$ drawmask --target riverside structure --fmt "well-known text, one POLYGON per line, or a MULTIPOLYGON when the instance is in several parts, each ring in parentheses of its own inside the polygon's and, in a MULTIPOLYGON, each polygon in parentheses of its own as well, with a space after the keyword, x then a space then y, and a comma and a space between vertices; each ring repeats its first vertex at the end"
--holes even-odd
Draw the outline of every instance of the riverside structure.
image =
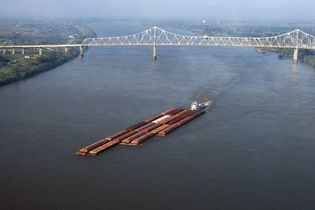
POLYGON ((315 50, 315 36, 304 32, 298 29, 292 31, 287 33, 268 37, 239 37, 217 36, 210 36, 206 35, 194 36, 182 35, 169 32, 158 27, 153 27, 147 30, 134 34, 121 36, 111 37, 85 38, 81 44, 58 44, 36 45, 4 45, 0 46, 3 54, 9 51, 13 54, 16 53, 16 49, 20 49, 21 53, 24 54, 24 48, 33 48, 38 49, 38 54, 42 56, 43 49, 60 48, 64 48, 66 53, 70 47, 78 47, 80 50, 80 56, 83 57, 85 47, 95 47, 118 46, 152 46, 153 48, 152 58, 157 59, 157 46, 206 46, 210 47, 217 46, 244 47, 273 48, 285 48, 294 49, 293 58, 294 63, 298 63, 298 49, 308 49, 315 50))

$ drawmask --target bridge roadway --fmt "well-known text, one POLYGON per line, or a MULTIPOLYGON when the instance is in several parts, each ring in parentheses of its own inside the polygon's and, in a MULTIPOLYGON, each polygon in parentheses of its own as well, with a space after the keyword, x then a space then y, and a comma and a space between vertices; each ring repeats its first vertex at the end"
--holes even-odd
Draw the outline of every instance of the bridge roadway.
POLYGON ((294 49, 294 53, 293 58, 294 62, 298 62, 298 49, 308 49, 315 50, 315 36, 309 34, 297 29, 290 32, 274 36, 266 37, 239 37, 217 36, 211 36, 205 35, 193 36, 183 35, 172 33, 157 27, 153 27, 144 31, 134 34, 122 36, 110 37, 87 38, 80 44, 58 44, 36 45, 0 45, 0 47, 5 55, 6 50, 10 50, 13 55, 16 49, 21 49, 22 54, 24 54, 24 49, 30 48, 39 49, 39 54, 42 55, 42 49, 64 48, 66 53, 70 47, 79 47, 80 51, 80 56, 84 56, 84 48, 87 47, 116 46, 153 46, 153 58, 156 59, 157 55, 156 46, 218 46, 243 47, 270 48, 285 48, 294 49))

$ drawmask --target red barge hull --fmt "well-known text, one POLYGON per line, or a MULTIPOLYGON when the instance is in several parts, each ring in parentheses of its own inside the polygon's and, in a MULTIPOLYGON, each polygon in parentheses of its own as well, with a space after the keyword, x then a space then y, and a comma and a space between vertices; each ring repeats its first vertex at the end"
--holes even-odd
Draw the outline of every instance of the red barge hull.
POLYGON ((146 119, 118 132, 80 149, 76 154, 83 155, 90 155, 95 156, 104 151, 116 145, 120 144, 133 146, 137 146, 154 136, 165 136, 176 129, 196 118, 205 113, 205 111, 199 111, 187 109, 176 108, 172 108, 158 114, 152 116, 146 119))

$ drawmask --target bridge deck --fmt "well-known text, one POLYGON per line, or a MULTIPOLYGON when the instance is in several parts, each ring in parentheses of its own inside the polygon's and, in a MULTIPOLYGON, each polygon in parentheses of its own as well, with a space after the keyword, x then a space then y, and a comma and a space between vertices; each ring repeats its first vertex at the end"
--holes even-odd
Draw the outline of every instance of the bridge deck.
POLYGON ((124 36, 110 37, 87 38, 80 44, 58 44, 36 45, 4 45, 0 46, 1 49, 20 48, 58 48, 100 46, 210 46, 220 46, 243 47, 279 48, 290 48, 311 49, 315 49, 315 36, 306 33, 298 29, 284 34, 268 37, 239 37, 217 36, 209 36, 205 35, 197 36, 180 35, 166 31, 157 27, 154 27, 138 33, 124 36))

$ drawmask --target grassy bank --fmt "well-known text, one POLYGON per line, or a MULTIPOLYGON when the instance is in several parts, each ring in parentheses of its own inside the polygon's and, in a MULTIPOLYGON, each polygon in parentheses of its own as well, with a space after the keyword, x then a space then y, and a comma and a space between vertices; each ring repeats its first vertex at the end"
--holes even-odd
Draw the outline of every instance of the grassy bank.
MULTIPOLYGON (((21 56, 15 56, 18 61, 14 62, 14 63, 7 66, 1 70, 0 75, 0 85, 8 84, 12 82, 17 81, 28 78, 35 75, 51 69, 60 65, 70 60, 75 57, 77 57, 79 53, 78 50, 72 49, 66 54, 61 52, 55 51, 48 52, 40 56, 35 56, 30 59, 26 59, 21 56), (17 59, 16 57, 21 57, 17 59)), ((11 60, 7 58, 11 56, 0 56, 0 59, 5 60, 11 60)))
MULTIPOLYGON (((299 49, 299 57, 303 62, 312 66, 315 67, 315 51, 302 49, 299 49)), ((292 57, 293 55, 293 49, 289 49, 273 48, 261 48, 265 51, 280 54, 278 55, 283 55, 286 57, 292 57)))
POLYGON ((308 55, 304 56, 304 57, 303 61, 308 64, 309 64, 314 67, 315 67, 315 56, 308 55))
MULTIPOLYGON (((0 23, 0 45, 21 44, 48 44, 71 43, 81 43, 84 38, 96 36, 94 32, 85 26, 73 23, 45 22, 39 22, 30 24, 28 23, 22 23, 10 22, 0 23)), ((67 53, 62 49, 43 49, 43 54, 38 56, 38 50, 34 49, 25 49, 25 55, 22 55, 21 51, 17 49, 13 56, 11 52, 7 51, 5 55, 0 52, 0 85, 4 85, 16 81, 22 80, 54 68, 78 56, 79 54, 79 49, 75 48, 69 48, 67 53)))

